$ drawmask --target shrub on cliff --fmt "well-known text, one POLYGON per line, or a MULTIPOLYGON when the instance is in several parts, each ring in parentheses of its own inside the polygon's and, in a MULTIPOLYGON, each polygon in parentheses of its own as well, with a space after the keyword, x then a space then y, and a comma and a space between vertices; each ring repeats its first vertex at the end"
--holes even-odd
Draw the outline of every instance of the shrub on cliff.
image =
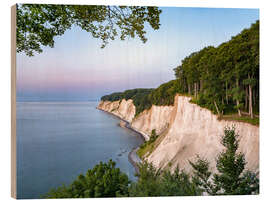
POLYGON ((144 142, 141 146, 140 144, 139 150, 138 148, 137 154, 142 160, 143 158, 143 156, 147 153, 151 153, 154 149, 154 144, 156 140, 158 137, 158 135, 156 133, 156 129, 154 129, 151 131, 151 135, 149 140, 144 142))
POLYGON ((247 170, 244 170, 246 163, 245 159, 244 154, 237 152, 239 140, 238 139, 239 135, 235 131, 235 126, 231 127, 233 128, 225 127, 223 136, 221 140, 221 144, 225 147, 225 151, 224 151, 218 155, 216 165, 218 173, 212 174, 209 170, 209 162, 200 158, 194 163, 190 162, 190 163, 194 170, 193 182, 205 192, 211 195, 240 195, 259 194, 259 179, 257 178, 257 174, 247 170))

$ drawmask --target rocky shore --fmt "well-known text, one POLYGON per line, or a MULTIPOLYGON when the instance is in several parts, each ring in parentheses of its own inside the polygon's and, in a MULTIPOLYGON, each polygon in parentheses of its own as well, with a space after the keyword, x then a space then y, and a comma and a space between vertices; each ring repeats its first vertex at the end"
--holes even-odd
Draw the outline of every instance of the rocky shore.
MULTIPOLYGON (((138 147, 129 152, 128 157, 129 162, 132 164, 135 169, 136 173, 140 173, 139 172, 138 164, 142 162, 142 161, 137 154, 137 150, 140 148, 138 147)), ((119 125, 120 127, 129 129, 130 130, 138 134, 145 140, 145 136, 141 133, 137 131, 131 127, 129 122, 116 115, 101 109, 97 108, 98 109, 104 112, 114 116, 116 117, 120 120, 119 125)))
POLYGON ((139 169, 138 164, 142 162, 142 161, 137 154, 137 149, 138 151, 139 147, 135 148, 128 154, 128 159, 130 163, 134 166, 136 173, 139 173, 139 169))

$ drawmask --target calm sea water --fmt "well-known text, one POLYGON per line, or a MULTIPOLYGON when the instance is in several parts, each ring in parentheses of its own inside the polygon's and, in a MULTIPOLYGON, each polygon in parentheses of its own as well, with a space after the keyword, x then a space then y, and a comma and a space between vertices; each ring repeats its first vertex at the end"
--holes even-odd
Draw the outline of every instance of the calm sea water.
POLYGON ((143 141, 141 137, 136 133, 118 126, 119 120, 115 117, 106 113, 96 109, 98 102, 17 102, 17 198, 39 198, 51 189, 64 184, 70 184, 80 173, 85 174, 86 171, 102 161, 114 160, 119 168, 128 175, 131 180, 135 180, 134 174, 135 170, 128 160, 128 153, 135 147, 139 146, 143 141))

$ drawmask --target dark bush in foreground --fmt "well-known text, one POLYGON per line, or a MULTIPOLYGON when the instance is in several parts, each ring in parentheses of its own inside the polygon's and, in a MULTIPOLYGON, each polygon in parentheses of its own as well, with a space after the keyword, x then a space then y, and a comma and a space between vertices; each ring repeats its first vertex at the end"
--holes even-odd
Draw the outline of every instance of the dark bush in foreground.
POLYGON ((110 197, 123 196, 127 196, 129 180, 127 175, 121 172, 119 168, 115 168, 115 163, 111 160, 107 163, 103 163, 101 162, 92 169, 88 170, 85 176, 81 174, 73 183, 68 186, 63 186, 52 190, 44 197, 49 198, 78 198, 101 197, 110 197))
POLYGON ((167 170, 156 169, 153 165, 146 162, 143 162, 139 167, 138 181, 130 185, 129 190, 129 196, 138 197, 142 197, 165 196, 192 196, 201 195, 201 191, 195 184, 191 182, 191 179, 189 175, 183 171, 179 171, 178 167, 172 172, 169 171, 169 169, 167 170))

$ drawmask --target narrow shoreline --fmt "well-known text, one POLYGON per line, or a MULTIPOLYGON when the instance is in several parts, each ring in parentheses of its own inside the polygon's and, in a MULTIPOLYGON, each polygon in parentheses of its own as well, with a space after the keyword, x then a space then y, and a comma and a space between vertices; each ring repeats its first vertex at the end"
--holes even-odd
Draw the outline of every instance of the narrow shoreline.
POLYGON ((137 156, 137 152, 139 148, 138 146, 137 148, 134 148, 130 153, 129 151, 128 158, 129 162, 132 164, 135 169, 135 171, 138 175, 139 173, 139 168, 138 164, 142 162, 138 155, 137 156))
MULTIPOLYGON (((134 148, 129 152, 128 157, 129 162, 132 164, 135 169, 136 173, 139 173, 139 169, 138 164, 142 162, 142 161, 137 154, 137 149, 138 151, 139 147, 135 148, 134 148)), ((124 127, 140 135, 145 142, 145 136, 143 134, 136 130, 132 128, 129 122, 116 115, 106 111, 98 108, 97 106, 96 109, 97 109, 104 112, 108 114, 116 117, 117 118, 121 121, 125 122, 125 123, 124 127)))

